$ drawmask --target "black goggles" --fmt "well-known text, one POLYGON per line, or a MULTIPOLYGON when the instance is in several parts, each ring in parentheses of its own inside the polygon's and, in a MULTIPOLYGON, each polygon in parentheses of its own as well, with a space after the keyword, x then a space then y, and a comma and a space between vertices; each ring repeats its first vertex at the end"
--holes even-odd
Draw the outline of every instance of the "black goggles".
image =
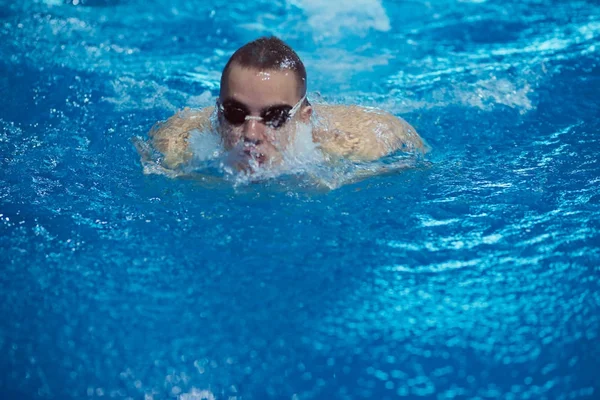
POLYGON ((276 129, 282 126, 293 117, 300 108, 306 97, 305 95, 295 106, 283 105, 277 105, 266 108, 260 111, 260 116, 252 116, 245 105, 234 100, 227 100, 222 104, 217 100, 217 107, 227 122, 232 125, 239 126, 250 120, 262 121, 267 126, 276 129))

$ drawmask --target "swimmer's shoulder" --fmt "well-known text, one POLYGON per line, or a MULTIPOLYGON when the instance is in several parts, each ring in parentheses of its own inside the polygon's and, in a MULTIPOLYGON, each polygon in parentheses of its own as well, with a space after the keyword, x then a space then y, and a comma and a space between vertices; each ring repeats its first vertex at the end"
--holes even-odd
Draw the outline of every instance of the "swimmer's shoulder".
POLYGON ((383 110, 374 108, 354 105, 334 105, 318 104, 313 106, 317 117, 317 123, 314 133, 315 141, 319 142, 323 150, 332 155, 359 160, 374 160, 400 149, 411 152, 424 153, 429 149, 415 129, 405 121, 383 110))
POLYGON ((164 165, 168 168, 176 168, 182 164, 190 160, 192 154, 189 148, 189 144, 188 140, 191 132, 196 131, 204 132, 212 129, 211 116, 215 107, 209 107, 201 109, 196 109, 184 108, 165 121, 156 123, 151 129, 149 133, 154 148, 161 152, 164 156, 163 161, 164 165))

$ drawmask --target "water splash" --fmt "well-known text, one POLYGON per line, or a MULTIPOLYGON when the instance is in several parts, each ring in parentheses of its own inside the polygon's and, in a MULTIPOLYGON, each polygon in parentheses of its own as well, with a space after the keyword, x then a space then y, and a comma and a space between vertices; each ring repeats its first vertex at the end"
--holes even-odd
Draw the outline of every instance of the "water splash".
POLYGON ((192 155, 191 160, 175 170, 164 167, 162 154, 155 149, 150 142, 138 137, 131 138, 139 154, 144 174, 156 174, 166 176, 170 178, 185 177, 213 183, 217 181, 230 184, 237 189, 259 183, 267 184, 272 187, 279 186, 285 189, 317 188, 331 190, 362 180, 375 175, 394 173, 403 170, 428 165, 420 154, 399 151, 375 161, 361 162, 331 158, 322 152, 318 144, 313 141, 311 125, 298 122, 296 128, 296 134, 292 143, 282 153, 282 163, 275 165, 264 166, 252 159, 242 162, 248 162, 248 168, 235 167, 240 163, 241 145, 229 151, 225 150, 221 139, 215 131, 202 132, 194 129, 190 134, 189 145, 192 155))

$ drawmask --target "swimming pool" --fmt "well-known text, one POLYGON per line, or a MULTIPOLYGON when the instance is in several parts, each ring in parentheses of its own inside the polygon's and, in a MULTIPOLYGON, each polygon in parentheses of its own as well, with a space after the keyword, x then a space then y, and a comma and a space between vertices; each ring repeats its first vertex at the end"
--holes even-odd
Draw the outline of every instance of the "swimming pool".
POLYGON ((524 399, 583 399, 599 397, 600 335, 600 177, 599 70, 600 6, 594 1, 361 1, 328 3, 314 0, 193 2, 187 1, 39 0, 0 6, 0 237, 2 248, 0 255, 0 397, 8 399, 361 399, 429 398, 524 399), (221 69, 232 50, 262 34, 277 34, 296 48, 307 65, 311 97, 337 103, 357 103, 381 107, 409 120, 430 144, 429 164, 370 178, 325 191, 276 180, 253 184, 207 183, 144 173, 130 137, 145 136, 151 125, 184 106, 202 107, 213 103, 221 69))

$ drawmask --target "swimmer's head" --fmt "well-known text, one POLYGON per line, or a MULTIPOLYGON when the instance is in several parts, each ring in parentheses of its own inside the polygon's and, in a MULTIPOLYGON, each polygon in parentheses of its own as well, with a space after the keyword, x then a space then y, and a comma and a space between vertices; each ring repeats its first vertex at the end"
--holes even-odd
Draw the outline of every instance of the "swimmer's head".
POLYGON ((279 39, 271 37, 258 39, 247 44, 235 52, 223 70, 218 107, 218 117, 220 130, 226 149, 238 151, 250 161, 268 165, 281 162, 282 154, 294 139, 298 124, 309 123, 312 109, 306 98, 306 73, 303 63, 292 49, 279 39))
POLYGON ((269 71, 290 71, 296 76, 296 87, 299 98, 303 97, 306 93, 307 87, 306 81, 307 77, 304 65, 295 51, 283 41, 275 37, 262 37, 244 45, 235 52, 224 67, 221 78, 221 95, 223 94, 223 90, 227 85, 232 66, 237 65, 247 69, 251 69, 268 72, 269 71))

